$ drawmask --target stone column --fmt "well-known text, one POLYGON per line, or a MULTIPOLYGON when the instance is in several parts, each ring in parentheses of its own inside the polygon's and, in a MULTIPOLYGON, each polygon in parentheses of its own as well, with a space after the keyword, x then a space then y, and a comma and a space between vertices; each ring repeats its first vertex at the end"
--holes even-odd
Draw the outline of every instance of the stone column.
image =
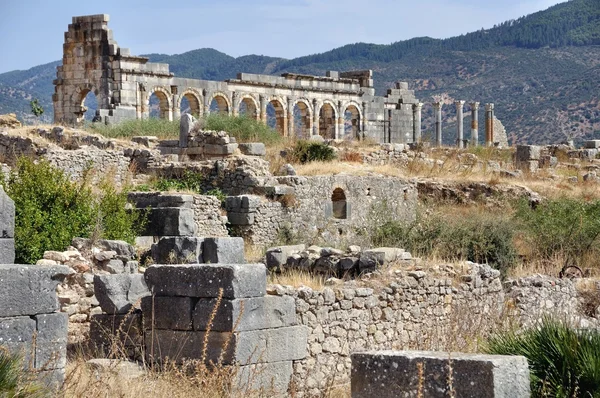
POLYGON ((493 120, 494 116, 494 103, 486 103, 485 106, 486 140, 485 146, 493 146, 494 144, 493 120))
POLYGON ((178 105, 180 96, 176 94, 173 94, 172 96, 173 112, 173 116, 175 120, 176 120, 180 119, 181 115, 181 110, 179 106, 176 106, 178 105))
POLYGON ((413 143, 417 143, 421 141, 421 132, 422 126, 421 128, 422 109, 423 103, 416 103, 412 105, 413 109, 413 143))
POLYGON ((435 121, 435 146, 439 146, 438 147, 442 146, 442 106, 441 102, 433 102, 435 121))
POLYGON ((212 100, 212 94, 208 93, 205 89, 203 92, 204 112, 205 116, 206 115, 210 114, 210 103, 212 100))
POLYGON ((319 104, 317 99, 313 99, 313 120, 314 118, 313 124, 313 128, 312 135, 319 135, 320 128, 319 124, 320 104, 319 104))
POLYGON ((479 144, 478 139, 478 116, 479 102, 472 102, 471 104, 470 102, 471 110, 471 145, 476 146, 479 144))
POLYGON ((345 115, 343 111, 343 106, 342 101, 338 101, 338 127, 336 135, 336 139, 341 139, 345 138, 345 115))
POLYGON ((286 131, 286 135, 289 137, 293 137, 295 136, 294 131, 294 116, 293 112, 294 100, 293 98, 288 97, 287 102, 287 126, 285 126, 285 121, 284 124, 284 131, 286 131))
POLYGON ((239 96, 237 92, 233 91, 232 94, 232 112, 233 116, 239 116, 239 96))
POLYGON ((464 140, 463 117, 463 109, 465 102, 464 100, 459 100, 454 102, 456 107, 457 117, 457 148, 464 148, 464 140))
POLYGON ((267 124, 267 113, 266 111, 267 107, 267 103, 266 99, 264 95, 260 95, 259 99, 260 103, 259 105, 260 107, 258 114, 259 112, 259 117, 262 122, 266 124, 267 124))
POLYGON ((362 127, 361 138, 364 139, 366 135, 368 127, 368 115, 367 117, 368 111, 368 103, 363 101, 362 106, 363 107, 362 114, 363 116, 361 121, 362 125, 362 127))

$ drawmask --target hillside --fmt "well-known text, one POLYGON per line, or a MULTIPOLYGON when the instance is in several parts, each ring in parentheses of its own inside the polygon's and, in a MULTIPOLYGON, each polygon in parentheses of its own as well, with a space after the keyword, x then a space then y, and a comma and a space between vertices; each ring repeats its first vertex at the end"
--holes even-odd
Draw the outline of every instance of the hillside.
MULTIPOLYGON (((492 28, 442 40, 423 37, 386 45, 361 43, 351 44, 323 53, 288 60, 252 55, 234 58, 213 49, 200 49, 177 55, 147 54, 152 62, 167 62, 176 76, 218 80, 235 77, 237 72, 280 74, 284 72, 323 74, 328 70, 373 69, 377 93, 382 94, 398 80, 408 81, 423 103, 431 102, 434 96, 439 96, 449 105, 444 108, 446 142, 454 142, 455 120, 454 98, 496 103, 496 113, 506 126, 509 137, 520 142, 552 142, 564 140, 568 136, 579 138, 600 138, 600 0, 573 0, 527 16, 506 22, 492 28)), ((28 102, 31 97, 38 97, 49 115, 51 111, 52 81, 58 61, 27 70, 0 74, 0 113, 17 112, 22 118, 30 112, 28 102)), ((424 130, 432 130, 432 109, 427 104, 424 108, 424 130)))

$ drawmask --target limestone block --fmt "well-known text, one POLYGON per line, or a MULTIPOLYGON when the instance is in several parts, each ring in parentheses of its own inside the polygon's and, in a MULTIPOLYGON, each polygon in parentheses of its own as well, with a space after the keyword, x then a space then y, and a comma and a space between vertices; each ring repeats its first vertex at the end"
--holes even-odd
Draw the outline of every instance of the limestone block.
POLYGON ((532 160, 530 161, 523 161, 517 162, 517 165, 516 165, 518 169, 524 172, 530 173, 534 173, 538 171, 539 167, 539 161, 537 160, 532 160))
POLYGON ((54 313, 50 314, 44 314, 36 315, 35 318, 37 325, 37 330, 35 354, 35 368, 40 369, 58 369, 66 367, 67 353, 68 317, 67 313, 54 313))
POLYGON ((137 208, 144 209, 149 208, 175 208, 179 207, 184 208, 193 208, 193 196, 186 194, 169 194, 157 192, 131 192, 128 196, 128 200, 134 203, 137 208))
POLYGON ((234 143, 230 144, 219 145, 209 144, 204 145, 204 153, 207 155, 219 156, 223 156, 232 155, 238 147, 238 144, 234 143))
POLYGON ((253 225, 255 221, 255 213, 246 213, 228 212, 227 217, 228 223, 232 225, 253 225))
POLYGON ((0 317, 30 315, 55 312, 59 309, 59 305, 56 293, 56 288, 60 281, 75 272, 66 266, 11 265, 0 265, 0 317))
POLYGON ((521 356, 503 356, 421 351, 372 351, 363 353, 355 353, 351 355, 352 364, 351 377, 351 393, 353 398, 367 398, 371 397, 382 398, 414 395, 419 385, 418 364, 423 363, 423 397, 447 397, 449 393, 447 379, 449 360, 452 359, 452 372, 454 393, 456 397, 473 398, 485 397, 504 398, 524 398, 530 396, 530 384, 528 364, 526 358, 521 356))
POLYGON ((584 141, 584 148, 596 149, 600 149, 600 140, 588 140, 584 141))
POLYGON ((197 120, 191 115, 186 113, 182 115, 181 114, 180 125, 179 147, 184 148, 188 147, 188 139, 189 135, 193 128, 197 120))
MULTIPOLYGON (((206 360, 216 363, 222 355, 222 364, 227 365, 238 363, 242 365, 287 361, 304 359, 307 354, 307 343, 308 329, 304 326, 293 326, 280 328, 246 331, 235 333, 209 331, 206 360), (223 347, 228 348, 224 353, 223 347)), ((206 332, 200 331, 191 332, 187 331, 154 330, 154 333, 145 333, 145 346, 154 348, 146 351, 150 360, 161 362, 167 358, 178 362, 188 359, 201 359, 206 332)))
POLYGON ((0 318, 0 346, 4 346, 14 353, 21 353, 24 357, 24 367, 28 368, 30 361, 34 366, 35 362, 31 356, 32 352, 31 346, 36 330, 36 321, 28 316, 22 316, 24 317, 0 318))
POLYGON ((283 362, 265 363, 241 366, 237 369, 236 378, 236 382, 241 391, 262 391, 269 396, 288 396, 288 388, 293 372, 292 361, 281 361, 283 362))
POLYGON ((140 235, 155 236, 194 236, 196 231, 196 225, 194 221, 194 213, 193 209, 183 208, 151 208, 148 212, 148 222, 144 232, 140 235))
POLYGON ((541 153, 541 147, 533 145, 518 145, 516 153, 516 161, 519 162, 533 160, 539 160, 541 153))
POLYGON ((223 288, 223 297, 227 299, 254 297, 263 297, 266 293, 266 267, 262 264, 195 264, 191 265, 153 265, 147 268, 145 274, 145 280, 151 292, 158 296, 184 296, 204 298, 213 298, 218 297, 219 289, 223 288))
POLYGON ((202 254, 203 262, 209 264, 241 264, 245 263, 244 250, 244 242, 242 237, 212 237, 210 238, 205 238, 202 245, 202 254))
POLYGON ((15 209, 14 202, 5 192, 0 185, 0 238, 14 238, 14 231, 15 209))
POLYGON ((242 154, 250 156, 265 156, 266 154, 266 148, 264 143, 240 143, 238 147, 242 153, 242 154))
POLYGON ((395 261, 399 259, 403 256, 404 250, 397 248, 380 247, 363 251, 360 257, 359 264, 359 271, 362 272, 367 271, 371 271, 375 269, 379 266, 395 261))
POLYGON ((156 243, 151 246, 151 254, 155 263, 160 264, 170 263, 189 264, 196 264, 202 262, 202 248, 203 238, 193 237, 163 237, 156 243))
POLYGON ((98 347, 110 347, 115 340, 125 347, 141 346, 143 340, 142 315, 138 313, 132 313, 124 315, 98 314, 90 316, 90 341, 98 347))
MULTIPOLYGON (((273 328, 292 326, 296 324, 295 302, 291 296, 267 296, 253 298, 229 300, 223 300, 218 308, 210 330, 223 332, 236 331, 244 331, 273 328)), ((193 322, 194 330, 202 331, 207 330, 209 317, 216 304, 216 299, 200 299, 196 305, 193 314, 193 322)))
POLYGON ((94 275, 94 288, 95 296, 104 312, 108 314, 126 314, 141 298, 150 295, 149 291, 142 274, 112 274, 108 275, 94 275))
POLYGON ((269 270, 273 269, 277 271, 281 271, 282 266, 286 264, 288 257, 294 254, 305 250, 306 246, 303 244, 298 245, 280 246, 277 247, 269 248, 266 253, 266 265, 269 270))
POLYGON ((225 207, 227 211, 244 212, 255 212, 261 203, 261 197, 254 195, 241 195, 239 196, 230 196, 226 198, 225 203, 225 207))
POLYGON ((286 185, 278 184, 280 185, 268 186, 264 187, 265 193, 268 196, 291 195, 295 194, 295 190, 294 187, 286 185))
POLYGON ((142 305, 143 323, 145 329, 159 329, 182 330, 192 330, 192 314, 194 310, 197 299, 189 297, 148 296, 142 299, 142 305))
POLYGON ((15 261, 15 253, 14 238, 6 238, 4 239, 0 238, 0 264, 13 264, 15 261))

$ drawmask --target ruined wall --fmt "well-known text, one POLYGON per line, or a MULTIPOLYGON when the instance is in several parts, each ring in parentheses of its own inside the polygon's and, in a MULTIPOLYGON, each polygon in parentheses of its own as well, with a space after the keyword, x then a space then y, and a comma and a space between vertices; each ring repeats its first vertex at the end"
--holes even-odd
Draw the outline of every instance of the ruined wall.
POLYGON ((221 212, 221 202, 216 196, 200 195, 193 195, 193 201, 192 208, 194 212, 194 221, 196 225, 196 235, 206 237, 225 237, 229 235, 226 227, 226 217, 223 216, 221 212))

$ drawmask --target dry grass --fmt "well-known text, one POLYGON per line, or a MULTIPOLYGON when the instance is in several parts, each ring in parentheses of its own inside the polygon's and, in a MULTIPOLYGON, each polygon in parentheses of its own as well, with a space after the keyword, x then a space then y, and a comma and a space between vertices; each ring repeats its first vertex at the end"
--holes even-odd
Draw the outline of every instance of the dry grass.
POLYGON ((322 290, 325 286, 326 277, 306 271, 292 269, 290 270, 286 270, 279 274, 275 273, 269 273, 267 283, 272 284, 277 284, 287 286, 300 287, 304 286, 309 287, 314 290, 322 290))

